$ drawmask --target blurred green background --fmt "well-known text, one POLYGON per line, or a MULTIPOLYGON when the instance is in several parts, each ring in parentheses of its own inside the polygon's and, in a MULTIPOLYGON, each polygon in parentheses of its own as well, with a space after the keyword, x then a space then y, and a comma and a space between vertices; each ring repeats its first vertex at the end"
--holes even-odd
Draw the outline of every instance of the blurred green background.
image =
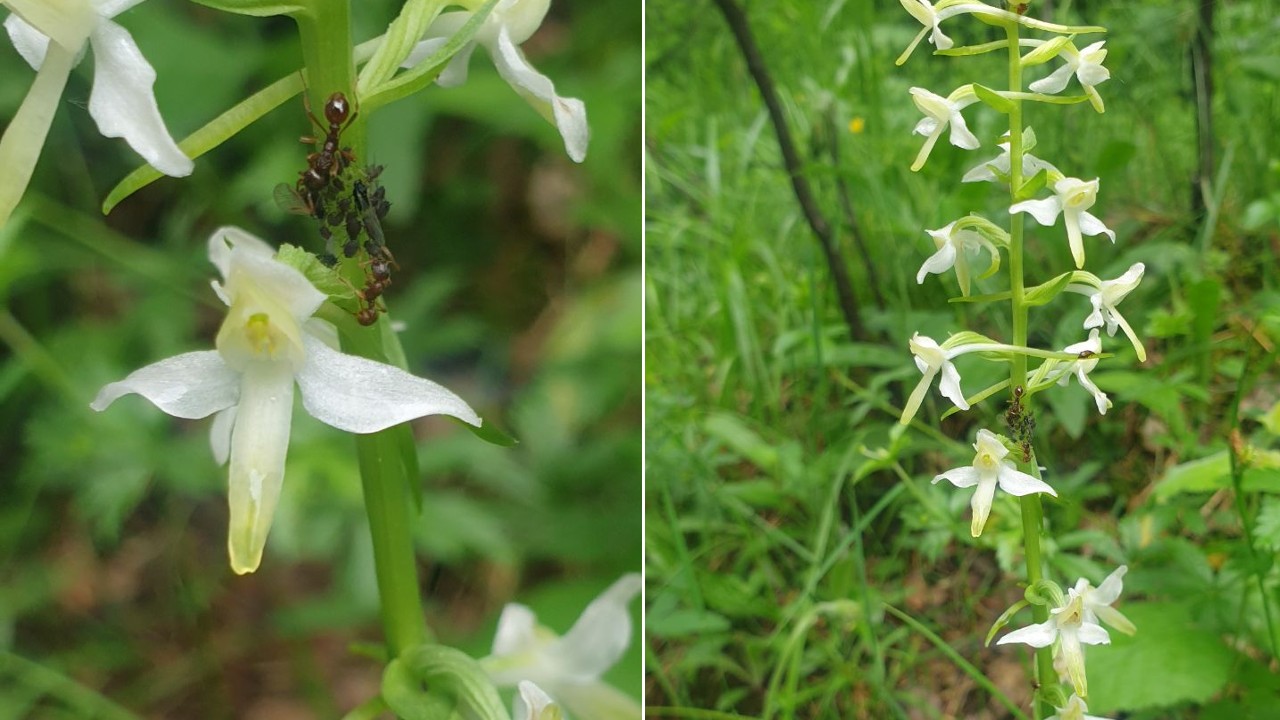
MULTIPOLYGON (((964 171, 993 156, 1005 119, 977 104, 964 113, 984 149, 966 153, 941 140, 921 173, 908 171, 924 139, 910 133, 921 116, 907 92, 914 85, 944 95, 967 81, 1005 87, 1005 55, 934 58, 926 40, 903 68, 893 64, 921 27, 896 0, 741 1, 782 102, 802 163, 851 273, 865 334, 853 341, 837 306, 826 262, 796 203, 760 96, 721 14, 711 1, 650 0, 646 5, 646 223, 647 697, 652 718, 1002 718, 1010 714, 943 650, 945 643, 1024 708, 1030 694, 1025 651, 982 645, 990 625, 1023 593, 1017 504, 1000 497, 982 538, 969 538, 969 493, 928 482, 939 472, 971 461, 978 427, 1003 432, 1007 395, 939 422, 948 404, 932 389, 916 424, 897 442, 889 437, 904 399, 920 377, 906 346, 914 330, 939 340, 966 327, 1008 341, 1008 310, 961 304, 952 274, 915 284, 916 269, 936 248, 924 232, 976 211, 1004 225, 1008 203, 990 183, 958 184, 964 171)), ((1140 366, 1121 335, 1103 344, 1112 353, 1091 375, 1116 404, 1100 419, 1089 395, 1075 386, 1038 395, 1037 453, 1060 497, 1046 504, 1053 539, 1047 550, 1053 579, 1067 586, 1083 575, 1096 584, 1121 562, 1131 566, 1119 608, 1136 621, 1140 634, 1089 651, 1091 714, 1132 718, 1275 718, 1280 702, 1276 646, 1280 512, 1274 351, 1280 326, 1277 256, 1280 246, 1280 20, 1269 0, 1218 1, 1210 40, 1213 131, 1198 129, 1191 54, 1202 3, 1192 0, 1032 1, 1032 17, 1108 26, 1104 115, 1083 105, 1026 110, 1041 143, 1034 152, 1074 177, 1102 180, 1095 213, 1119 234, 1116 244, 1087 237, 1088 269, 1106 279, 1145 261, 1147 278, 1120 308, 1147 344, 1149 361, 1140 366), (1255 449, 1257 462, 1234 487, 1225 447, 1233 426, 1255 449), (1203 187, 1194 183, 1201 140, 1214 150, 1203 187), (1240 376, 1247 381, 1237 424, 1229 422, 1240 376)), ((1069 294, 1031 313, 1031 344, 1055 349, 1081 340, 1088 302, 1069 294)), ((1029 221, 1028 279, 1035 284, 1071 267, 1062 225, 1043 229, 1029 221)), ((958 364, 969 394, 1006 376, 1006 368, 967 357, 958 364)), ((942 27, 960 45, 997 39, 994 28, 960 17, 942 27)), ((973 292, 1002 291, 1003 274, 973 292)), ((1035 81, 1061 62, 1026 71, 1035 81)))
MULTIPOLYGON (((0 239, 0 635, 0 717, 83 718, 105 710, 93 690, 143 717, 333 718, 376 693, 381 667, 348 647, 380 639, 376 586, 352 440, 296 411, 284 493, 261 568, 251 576, 233 577, 226 560, 226 470, 215 466, 207 444, 208 422, 178 422, 136 397, 97 415, 87 407, 99 387, 163 356, 210 347, 223 312, 211 290, 205 240, 218 225, 237 224, 266 239, 319 251, 321 243, 307 219, 283 214, 272 202, 273 185, 294 180, 308 150, 297 138, 312 130, 296 98, 198 161, 191 178, 156 182, 102 218, 99 207, 108 190, 141 160, 122 142, 101 137, 86 110, 92 75, 91 55, 72 75, 26 198, 0 239)), ((426 503, 416 526, 423 595, 438 638, 479 655, 487 653, 498 611, 509 600, 529 604, 547 626, 564 633, 585 604, 624 572, 639 570, 641 553, 640 7, 632 1, 557 0, 541 30, 522 47, 562 94, 586 101, 592 136, 588 159, 581 167, 566 159, 559 135, 499 78, 483 51, 473 58, 469 82, 456 90, 433 88, 372 116, 370 160, 387 166, 382 179, 393 205, 384 230, 401 268, 387 297, 413 372, 443 383, 521 441, 512 450, 489 446, 447 422, 415 422, 426 503)), ((225 15, 191 3, 151 2, 118 16, 158 72, 158 104, 173 135, 183 138, 250 93, 297 69, 301 58, 292 21, 225 15)), ((0 43, 0 118, 11 118, 35 75, 6 41, 0 43)), ((395 0, 354 2, 357 41, 378 35, 399 9, 395 0)), ((641 692, 638 642, 607 678, 635 697, 641 692)))

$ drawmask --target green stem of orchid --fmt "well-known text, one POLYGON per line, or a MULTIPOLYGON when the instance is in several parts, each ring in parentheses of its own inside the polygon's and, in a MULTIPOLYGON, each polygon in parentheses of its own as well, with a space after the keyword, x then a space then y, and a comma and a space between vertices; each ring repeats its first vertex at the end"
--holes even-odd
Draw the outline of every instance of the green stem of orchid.
MULTIPOLYGON (((416 482, 416 468, 410 467, 413 456, 412 435, 405 426, 398 426, 376 433, 357 436, 356 443, 366 509, 371 532, 382 617, 389 658, 396 658, 408 649, 431 640, 420 597, 412 522, 413 502, 410 482, 416 482)), ((308 81, 307 92, 313 114, 324 123, 324 105, 331 93, 343 92, 356 116, 342 131, 342 146, 351 148, 357 158, 364 157, 367 144, 366 117, 358 113, 349 0, 312 0, 307 11, 296 16, 308 81)), ((372 328, 358 327, 349 315, 339 312, 326 315, 340 330, 344 351, 381 362, 404 356, 393 333, 381 332, 385 318, 372 328)))
MULTIPOLYGON (((1011 215, 1009 256, 1013 338, 1012 344, 1026 347, 1028 339, 1028 307, 1025 298, 1024 257, 1024 214, 1019 213, 1011 215)), ((1037 582, 1044 576, 1040 537, 1043 525, 1043 512, 1039 493, 1020 497, 1024 552, 1029 585, 1037 582)), ((1009 113, 1010 173, 1010 205, 1024 180, 1022 176, 1024 150, 1023 133, 1022 99, 1012 99, 1013 106, 1009 113)), ((1005 26, 1009 50, 1009 89, 1017 93, 1022 91, 1022 68, 1019 51, 1019 24, 1010 23, 1005 26)), ((1026 355, 1016 353, 1011 360, 1011 388, 1016 401, 1022 401, 1024 415, 1031 413, 1030 398, 1024 391, 1027 375, 1026 355)), ((1035 651, 1037 686, 1044 686, 1054 680, 1051 648, 1045 647, 1035 651)), ((1044 623, 1048 618, 1048 608, 1041 605, 1032 605, 1035 623, 1044 623)), ((1036 702, 1033 715, 1038 719, 1054 712, 1044 702, 1036 702)), ((1029 469, 1034 476, 1040 477, 1037 463, 1033 452, 1029 469)))

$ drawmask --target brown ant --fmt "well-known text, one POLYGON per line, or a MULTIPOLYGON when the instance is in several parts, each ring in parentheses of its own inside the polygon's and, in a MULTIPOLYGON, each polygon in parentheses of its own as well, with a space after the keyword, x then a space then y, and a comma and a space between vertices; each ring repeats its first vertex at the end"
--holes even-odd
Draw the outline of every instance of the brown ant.
POLYGON ((312 112, 308 95, 303 93, 304 107, 307 115, 318 128, 327 132, 322 140, 312 136, 304 136, 299 139, 303 143, 320 146, 319 151, 308 154, 307 161, 308 167, 299 173, 296 190, 303 200, 308 213, 322 219, 322 199, 320 195, 331 182, 337 190, 343 190, 343 185, 338 176, 345 167, 354 161, 354 155, 349 147, 340 147, 340 135, 354 120, 359 112, 352 112, 344 93, 334 92, 326 101, 324 112, 328 125, 327 130, 312 112))

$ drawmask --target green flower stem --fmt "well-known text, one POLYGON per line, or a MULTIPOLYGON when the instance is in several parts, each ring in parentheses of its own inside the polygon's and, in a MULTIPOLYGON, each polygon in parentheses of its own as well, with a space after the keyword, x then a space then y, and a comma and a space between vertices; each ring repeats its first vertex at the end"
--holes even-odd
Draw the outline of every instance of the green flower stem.
MULTIPOLYGON (((350 0, 312 0, 308 12, 296 15, 307 78, 307 93, 313 114, 324 124, 324 103, 333 92, 341 92, 349 99, 353 111, 357 110, 356 77, 350 17, 350 0)), ((350 146, 357 158, 363 157, 367 145, 366 118, 358 114, 342 134, 343 146, 350 146)))
MULTIPOLYGON (((405 426, 398 426, 376 433, 357 436, 356 441, 365 503, 371 532, 382 617, 389 659, 431 639, 421 602, 412 525, 413 502, 410 482, 416 482, 416 470, 411 469, 407 458, 412 458, 412 435, 405 426)), ((324 103, 333 92, 344 92, 357 116, 342 132, 342 146, 350 146, 357 159, 364 157, 367 144, 366 117, 358 112, 350 17, 350 0, 312 0, 306 12, 296 15, 308 81, 307 90, 313 113, 323 122, 324 103)), ((371 328, 359 327, 348 315, 327 304, 319 314, 339 327, 345 351, 385 363, 389 357, 402 356, 393 333, 380 332, 385 318, 371 328)))
MULTIPOLYGON (((1026 347, 1028 339, 1028 308, 1025 297, 1024 258, 1024 213, 1011 214, 1009 254, 1013 336, 1012 344, 1026 347)), ((1029 585, 1042 579, 1043 564, 1040 540, 1043 523, 1043 512, 1039 493, 1020 497, 1024 551, 1029 585)), ((1022 99, 1013 99, 1009 114, 1010 170, 1010 204, 1023 181, 1022 172, 1024 151, 1023 136, 1022 99)), ((1019 51, 1019 24, 1009 23, 1006 28, 1009 51, 1009 89, 1016 93, 1022 91, 1022 68, 1019 51)), ((1024 413, 1031 413, 1030 398, 1024 393, 1027 374, 1026 355, 1016 353, 1011 360, 1011 389, 1020 395, 1024 413)), ((1054 681, 1051 647, 1035 650, 1037 686, 1044 686, 1054 681)), ((1044 623, 1049 617, 1048 607, 1033 604, 1033 617, 1036 623, 1044 623)), ((1041 719, 1054 711, 1044 703, 1035 703, 1034 716, 1041 719)), ((1031 454, 1030 472, 1039 479, 1038 463, 1031 454)))

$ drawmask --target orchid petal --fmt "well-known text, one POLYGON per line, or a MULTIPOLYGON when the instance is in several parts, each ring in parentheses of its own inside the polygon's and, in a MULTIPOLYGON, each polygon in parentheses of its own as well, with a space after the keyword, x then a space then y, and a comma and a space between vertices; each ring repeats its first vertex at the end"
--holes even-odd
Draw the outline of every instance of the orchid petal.
POLYGON ((589 136, 585 106, 581 100, 562 97, 556 94, 553 83, 529 64, 520 50, 512 40, 507 28, 503 26, 496 41, 489 49, 498 72, 511 86, 545 118, 558 128, 563 139, 566 150, 571 159, 580 163, 585 159, 589 136))
POLYGON ((1040 80, 1030 83, 1028 87, 1032 92, 1048 94, 1055 94, 1062 91, 1067 85, 1075 70, 1074 63, 1068 63, 1059 67, 1048 76, 1040 80))
POLYGON ((592 682, 579 685, 566 685, 557 689, 557 699, 573 718, 590 718, 594 720, 630 720, 642 717, 643 712, 639 704, 630 696, 603 682, 592 682))
MULTIPOLYGON (((18 15, 14 14, 5 19, 4 25, 14 47, 22 58, 35 70, 42 68, 50 41, 50 37, 26 21, 18 15)), ((78 46, 69 49, 73 57, 78 51, 78 46)))
POLYGON ((553 699, 534 683, 527 681, 519 681, 518 690, 513 702, 512 720, 539 720, 542 716, 545 709, 554 704, 553 699))
POLYGON ((105 137, 121 137, 152 166, 168 175, 178 177, 189 175, 194 167, 193 161, 183 153, 169 134, 160 115, 153 90, 156 75, 127 30, 112 21, 102 20, 89 36, 94 53, 95 76, 89 102, 89 112, 105 137))
POLYGON ((641 578, 639 574, 632 573, 623 576, 589 604, 572 627, 548 652, 557 655, 561 669, 576 682, 595 680, 622 657, 631 640, 632 626, 628 605, 641 590, 641 578))
POLYGON ((1051 226, 1056 222, 1057 217, 1062 211, 1063 207, 1060 200, 1057 196, 1039 200, 1030 200, 1017 203, 1009 208, 1010 214, 1026 212, 1033 216, 1040 225, 1051 226))
POLYGON ((233 571, 239 574, 253 572, 259 566, 280 493, 284 471, 292 416, 293 374, 287 362, 257 362, 249 365, 242 374, 240 400, 232 434, 230 458, 228 550, 233 571))
POLYGON ((980 481, 971 500, 972 517, 971 522, 971 536, 980 537, 991 510, 997 483, 988 481, 980 481))
POLYGON ((1069 210, 1063 214, 1065 226, 1067 233, 1070 250, 1077 269, 1083 268, 1085 260, 1085 255, 1083 247, 1081 232, 1078 223, 1080 213, 1069 210))
POLYGON ((1108 236, 1113 243, 1117 240, 1114 232, 1106 227, 1104 223, 1095 216, 1088 212, 1084 211, 1079 213, 1079 229, 1084 235, 1093 236, 1104 234, 1108 236))
POLYGON ((454 393, 432 381, 417 377, 391 365, 337 352, 316 338, 306 334, 303 338, 306 355, 306 362, 296 376, 306 411, 321 421, 338 429, 361 434, 376 432, 413 419, 430 415, 449 415, 479 428, 482 421, 470 406, 454 393))
MULTIPOLYGON (((50 38, 73 56, 78 53, 99 17, 92 7, 80 0, 61 1, 39 0, 5 0, 4 4, 9 6, 23 22, 37 30, 41 35, 50 38)), ((40 63, 32 63, 32 68, 37 68, 40 63)))
POLYGON ((1115 629, 1127 635, 1132 635, 1136 633, 1136 628, 1132 622, 1125 616, 1117 610, 1107 605, 1102 605, 1093 608, 1093 612, 1097 615, 1097 617, 1115 629))
POLYGON ((1123 578, 1128 569, 1126 565, 1121 565, 1104 579, 1098 587, 1092 591, 1091 602, 1109 606, 1116 601, 1123 590, 1123 578))
POLYGON ((951 125, 950 142, 954 145, 963 149, 972 150, 980 147, 980 143, 977 137, 969 130, 965 121, 961 113, 958 110, 953 113, 950 124, 951 125))
POLYGON ((183 354, 162 360, 135 371, 122 380, 108 384, 99 391, 91 406, 96 411, 103 411, 117 399, 128 394, 140 394, 169 415, 186 419, 198 419, 233 406, 239 398, 240 382, 238 374, 231 370, 216 351, 200 351, 183 354))
POLYGON ((220 466, 226 464, 230 454, 231 440, 238 408, 234 405, 214 414, 214 419, 210 427, 210 440, 211 448, 216 464, 220 466))
POLYGON ((940 248, 923 263, 917 275, 917 284, 923 284, 926 274, 941 274, 955 265, 957 257, 956 248, 949 242, 945 242, 940 248))
POLYGON ((1110 638, 1106 630, 1096 623, 1082 622, 1077 631, 1077 636, 1080 642, 1084 644, 1094 645, 1103 644, 1110 644, 1110 638))
POLYGON ((509 656, 526 652, 537 645, 536 632, 536 616, 529 607, 516 603, 508 603, 503 609, 498 622, 492 649, 492 656, 509 656))
POLYGON ((1057 497, 1056 491, 1046 483, 1028 474, 1005 465, 999 471, 997 475, 1000 489, 1014 496, 1023 496, 1036 493, 1045 493, 1057 497))
POLYGON ((934 477, 931 483, 935 484, 944 479, 948 480, 951 484, 958 488, 965 488, 972 487, 978 484, 980 477, 978 470, 970 465, 949 470, 934 477))
POLYGON ((939 384, 940 394, 949 399, 961 410, 967 410, 971 408, 966 400, 960 385, 960 376, 958 371, 952 363, 946 361, 941 368, 942 377, 939 384))
POLYGON ((1056 623, 1052 619, 1043 623, 1035 624, 1016 630, 1004 636, 997 641, 998 645, 1017 643, 1027 644, 1033 647, 1042 648, 1050 645, 1056 640, 1059 633, 1056 623))

